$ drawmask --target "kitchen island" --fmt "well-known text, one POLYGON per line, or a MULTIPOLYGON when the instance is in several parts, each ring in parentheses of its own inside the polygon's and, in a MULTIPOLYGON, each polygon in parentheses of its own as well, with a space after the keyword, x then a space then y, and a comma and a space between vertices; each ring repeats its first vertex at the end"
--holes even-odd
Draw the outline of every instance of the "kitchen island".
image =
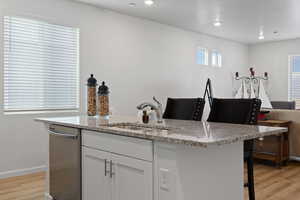
POLYGON ((161 124, 144 125, 137 122, 136 117, 112 116, 108 119, 96 117, 74 116, 75 117, 52 118, 42 118, 37 120, 45 123, 48 127, 52 125, 73 128, 81 131, 81 148, 82 200, 193 200, 197 199, 210 200, 243 200, 243 178, 244 174, 243 159, 243 141, 286 132, 286 128, 229 124, 221 123, 203 122, 176 120, 166 120, 161 124))

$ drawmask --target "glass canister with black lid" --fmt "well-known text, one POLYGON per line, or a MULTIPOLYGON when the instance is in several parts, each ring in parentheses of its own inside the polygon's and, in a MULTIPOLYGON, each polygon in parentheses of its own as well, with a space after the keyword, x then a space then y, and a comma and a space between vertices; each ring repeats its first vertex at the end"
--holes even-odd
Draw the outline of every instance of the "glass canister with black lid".
POLYGON ((88 116, 96 116, 97 112, 97 104, 96 100, 97 94, 96 95, 97 80, 95 79, 93 74, 91 74, 91 75, 87 82, 88 92, 88 106, 87 112, 88 116))
POLYGON ((99 105, 98 106, 98 111, 100 116, 109 116, 109 88, 106 86, 104 81, 103 81, 101 86, 99 86, 98 93, 98 101, 99 105))

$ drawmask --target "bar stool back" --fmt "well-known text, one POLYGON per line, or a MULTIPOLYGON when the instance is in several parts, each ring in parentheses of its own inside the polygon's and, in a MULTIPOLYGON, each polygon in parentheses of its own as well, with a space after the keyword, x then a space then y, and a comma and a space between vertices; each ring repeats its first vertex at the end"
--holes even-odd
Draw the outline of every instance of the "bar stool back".
MULTIPOLYGON (((218 122, 240 124, 246 124, 253 125, 257 124, 257 117, 260 110, 261 105, 261 101, 258 99, 221 99, 213 98, 212 103, 211 110, 207 121, 214 122, 218 122)), ((248 187, 249 195, 249 200, 255 200, 254 180, 253 169, 253 148, 254 140, 249 140, 244 142, 244 159, 247 163, 248 180, 247 184, 244 185, 248 187)))
POLYGON ((205 103, 204 99, 200 98, 168 98, 166 107, 165 111, 163 115, 163 118, 167 119, 171 119, 188 120, 201 121, 205 104, 205 103))

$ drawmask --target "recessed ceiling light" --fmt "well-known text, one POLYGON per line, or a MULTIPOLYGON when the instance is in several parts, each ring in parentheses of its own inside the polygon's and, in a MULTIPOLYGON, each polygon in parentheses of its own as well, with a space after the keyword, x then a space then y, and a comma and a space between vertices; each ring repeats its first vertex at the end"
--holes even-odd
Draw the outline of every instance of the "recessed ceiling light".
POLYGON ((145 5, 150 6, 152 6, 154 4, 154 0, 146 0, 144 1, 145 5))
POLYGON ((130 5, 128 6, 132 7, 136 7, 136 3, 133 2, 128 4, 130 5))
POLYGON ((220 27, 222 24, 223 23, 219 21, 219 20, 216 21, 212 24, 216 27, 220 27))

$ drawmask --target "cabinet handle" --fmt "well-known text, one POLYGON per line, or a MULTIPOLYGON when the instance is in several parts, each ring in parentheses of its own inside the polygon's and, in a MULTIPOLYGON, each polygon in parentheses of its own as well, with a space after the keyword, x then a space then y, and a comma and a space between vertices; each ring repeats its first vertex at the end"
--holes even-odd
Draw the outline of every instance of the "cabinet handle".
POLYGON ((113 171, 113 167, 112 169, 113 163, 111 159, 110 164, 110 178, 113 178, 113 174, 114 176, 115 174, 113 171))
POLYGON ((108 173, 107 168, 107 159, 103 160, 105 161, 105 165, 104 170, 105 170, 104 175, 107 176, 107 171, 108 173))
POLYGON ((63 133, 59 133, 49 130, 48 129, 49 134, 53 136, 57 136, 66 138, 77 139, 78 137, 78 135, 68 134, 63 133))

